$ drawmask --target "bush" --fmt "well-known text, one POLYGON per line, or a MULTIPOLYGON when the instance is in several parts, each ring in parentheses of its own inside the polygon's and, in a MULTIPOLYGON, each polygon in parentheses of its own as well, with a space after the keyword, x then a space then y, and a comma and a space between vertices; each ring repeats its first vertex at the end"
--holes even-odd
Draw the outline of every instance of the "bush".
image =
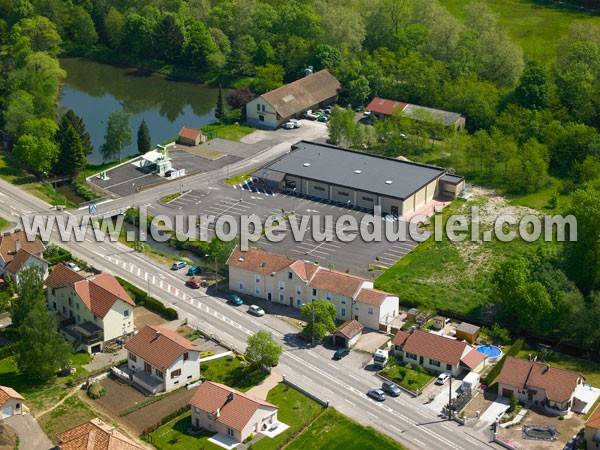
POLYGON ((57 264, 61 262, 70 261, 72 257, 71 253, 64 249, 56 245, 52 244, 47 247, 47 248, 44 252, 43 256, 50 266, 57 264))
POLYGON ((13 356, 17 353, 18 348, 18 343, 16 342, 11 344, 10 344, 0 348, 0 360, 13 356))
POLYGON ((214 355, 214 353, 210 351, 206 351, 208 352, 202 352, 200 355, 200 359, 212 356, 214 355))
POLYGON ((94 382, 89 385, 87 392, 87 394, 90 398, 94 399, 98 399, 104 395, 106 391, 103 385, 98 382, 94 382))
POLYGON ((241 354, 236 354, 236 358, 241 361, 243 362, 247 362, 245 355, 241 354))
POLYGON ((116 277, 119 282, 130 295, 137 306, 145 306, 147 309, 156 313, 167 320, 175 320, 179 317, 177 311, 171 308, 167 308, 163 303, 151 297, 148 297, 145 292, 128 282, 118 277, 116 277))

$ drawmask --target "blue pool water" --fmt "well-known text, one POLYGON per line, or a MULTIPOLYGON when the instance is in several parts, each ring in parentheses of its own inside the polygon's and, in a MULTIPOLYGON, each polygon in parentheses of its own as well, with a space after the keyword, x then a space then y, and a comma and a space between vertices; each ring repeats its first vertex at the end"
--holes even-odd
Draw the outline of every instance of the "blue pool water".
POLYGON ((496 358, 500 356, 502 353, 501 349, 499 347, 491 345, 485 345, 477 347, 477 351, 484 354, 488 355, 488 357, 492 358, 496 358))

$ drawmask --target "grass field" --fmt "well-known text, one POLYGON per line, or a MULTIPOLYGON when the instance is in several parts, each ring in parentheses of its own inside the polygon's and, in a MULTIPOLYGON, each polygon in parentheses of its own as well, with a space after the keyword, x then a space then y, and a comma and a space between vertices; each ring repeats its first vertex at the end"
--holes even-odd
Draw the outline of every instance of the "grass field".
POLYGON ((245 136, 251 133, 257 129, 243 125, 229 124, 223 124, 215 123, 217 124, 212 124, 201 127, 201 130, 208 134, 209 139, 220 138, 238 142, 245 136))
MULTIPOLYGON (((274 450, 278 448, 298 431, 307 425, 317 417, 324 410, 319 404, 296 390, 282 383, 281 383, 269 391, 267 401, 279 407, 278 416, 279 421, 291 427, 272 439, 264 438, 253 444, 253 450, 274 450)), ((328 448, 324 446, 320 448, 328 448)))
POLYGON ((164 425, 151 434, 149 440, 158 450, 183 450, 194 449, 217 450, 222 448, 208 441, 214 434, 203 430, 197 433, 192 431, 191 416, 191 412, 187 412, 164 425))
POLYGON ((388 378, 398 384, 410 390, 415 391, 422 389, 433 377, 429 374, 405 367, 397 365, 392 363, 383 370, 383 374, 388 378))
MULTIPOLYGON (((92 419, 98 417, 98 413, 93 410, 89 405, 76 394, 63 401, 64 403, 40 417, 38 420, 39 424, 50 439, 56 442, 56 435, 60 433, 92 419)), ((99 417, 108 423, 105 418, 99 417)), ((81 395, 85 395, 83 392, 81 395)))
POLYGON ((10 222, 9 221, 4 219, 5 218, 0 217, 0 230, 1 230, 9 226, 10 224, 10 222))
POLYGON ((203 377, 207 380, 227 385, 240 391, 244 392, 263 381, 269 375, 263 371, 251 369, 249 365, 244 367, 239 359, 229 356, 230 357, 221 358, 206 362, 201 364, 201 369, 203 377))
MULTIPOLYGON (((567 35, 569 28, 574 21, 582 21, 586 23, 600 25, 600 17, 581 10, 558 4, 559 2, 519 0, 495 0, 487 2, 491 9, 499 15, 500 24, 507 29, 511 37, 522 46, 527 57, 544 62, 552 61, 556 55, 556 46, 563 37, 567 35)), ((457 17, 462 19, 464 6, 472 0, 440 0, 441 4, 457 17)))
POLYGON ((406 449, 402 445, 387 437, 370 427, 365 427, 341 414, 333 408, 328 408, 323 415, 316 420, 311 426, 298 437, 286 448, 290 450, 318 450, 322 449, 335 450, 358 449, 365 450, 394 449, 406 449))

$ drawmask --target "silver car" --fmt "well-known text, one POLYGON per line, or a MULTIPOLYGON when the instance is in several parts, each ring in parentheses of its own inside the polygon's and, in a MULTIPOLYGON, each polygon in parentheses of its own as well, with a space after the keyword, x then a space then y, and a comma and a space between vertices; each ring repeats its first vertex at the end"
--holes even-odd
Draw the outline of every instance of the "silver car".
POLYGON ((248 310, 249 313, 256 316, 260 317, 265 315, 265 311, 263 309, 256 305, 251 305, 248 310))

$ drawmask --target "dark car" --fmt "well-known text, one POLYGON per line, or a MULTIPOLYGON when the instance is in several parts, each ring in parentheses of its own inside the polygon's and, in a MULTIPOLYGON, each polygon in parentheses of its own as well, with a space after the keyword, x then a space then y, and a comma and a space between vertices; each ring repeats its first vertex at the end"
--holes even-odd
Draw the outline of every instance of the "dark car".
POLYGON ((194 279, 191 279, 186 281, 185 285, 193 289, 199 289, 201 285, 200 286, 200 282, 194 279))
POLYGON ((345 348, 340 348, 334 353, 333 358, 335 360, 339 360, 348 355, 350 351, 349 349, 345 348))
POLYGON ((197 266, 190 266, 187 273, 188 276, 200 275, 201 273, 201 267, 197 266))
POLYGON ((164 174, 165 177, 171 177, 174 172, 174 170, 170 169, 172 170, 167 170, 164 174))
POLYGON ((388 381, 384 381, 382 384, 382 390, 387 394, 393 397, 396 397, 400 395, 401 391, 399 387, 395 384, 392 382, 388 381))
POLYGON ((384 401, 386 398, 385 393, 380 389, 371 389, 367 392, 367 396, 372 398, 378 401, 384 401))
POLYGON ((229 303, 235 306, 240 306, 244 303, 243 302, 239 296, 235 295, 231 295, 231 298, 229 299, 229 303))

